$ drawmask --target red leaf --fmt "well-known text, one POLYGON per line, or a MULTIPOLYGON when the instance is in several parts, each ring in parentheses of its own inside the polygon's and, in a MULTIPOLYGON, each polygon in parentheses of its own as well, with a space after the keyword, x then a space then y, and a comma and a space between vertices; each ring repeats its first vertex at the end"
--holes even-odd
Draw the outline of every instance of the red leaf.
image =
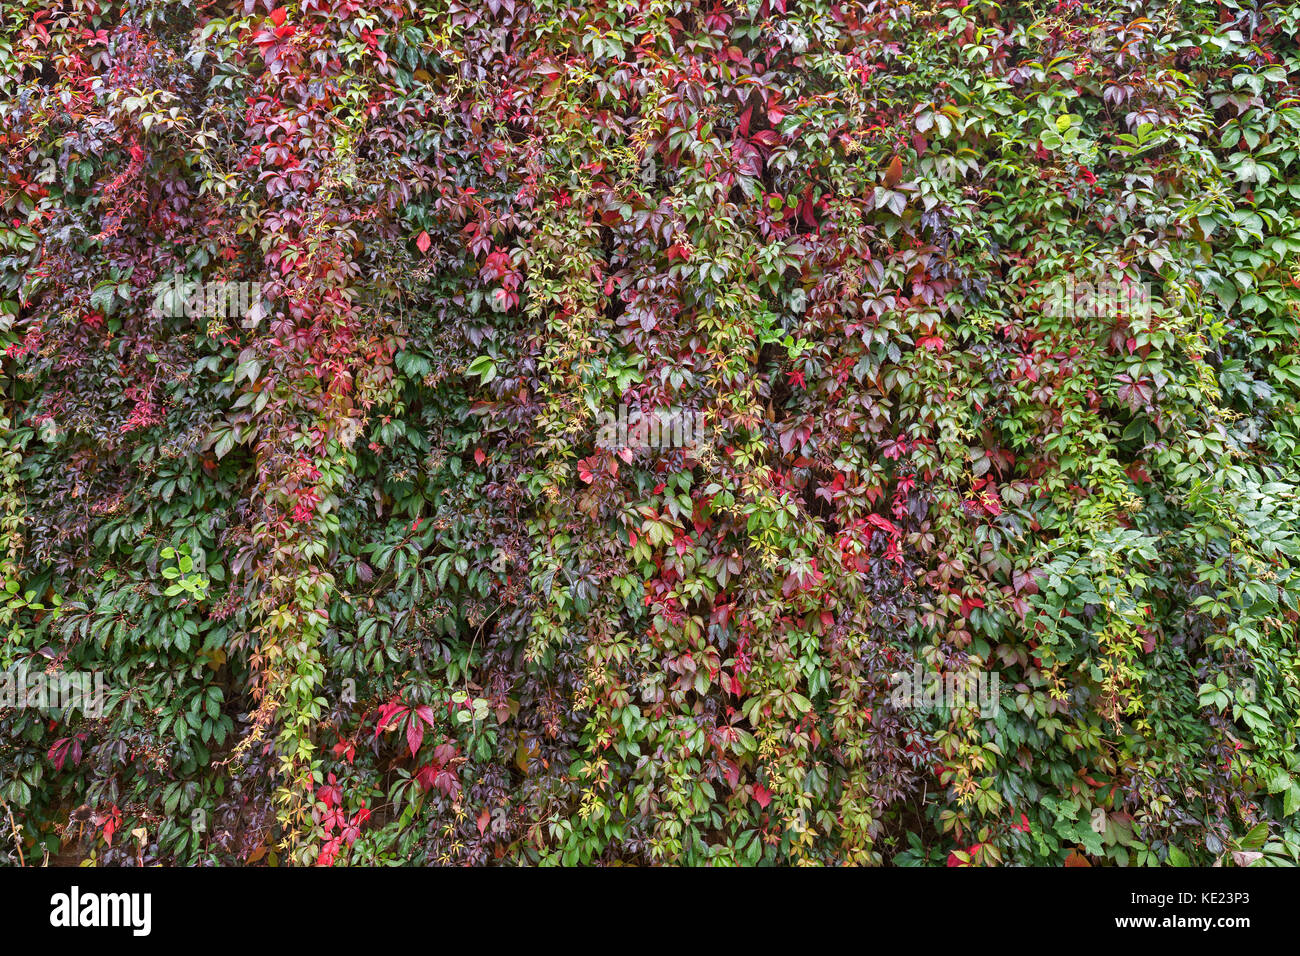
POLYGON ((49 759, 53 761, 56 770, 62 770, 67 753, 69 738, 60 738, 50 747, 47 755, 49 759))
POLYGON ((1151 477, 1142 463, 1136 462, 1126 467, 1126 473, 1135 484, 1148 483, 1152 481, 1151 477))
POLYGON ((754 798, 759 804, 761 808, 765 809, 770 804, 772 797, 771 793, 762 784, 755 784, 753 787, 753 794, 754 798))
POLYGON ((407 707, 394 700, 380 707, 376 721, 375 736, 386 730, 391 729, 396 720, 408 711, 407 707))
POLYGON ((416 240, 417 247, 422 254, 426 254, 432 242, 426 231, 421 231, 416 240))
POLYGON ((284 7, 278 7, 269 15, 273 22, 277 27, 281 26, 285 21, 287 13, 284 7))
POLYGON ((334 746, 332 751, 335 757, 344 757, 349 764, 353 763, 355 756, 355 744, 351 742, 345 741, 341 740, 334 746))
POLYGON ((895 536, 900 534, 899 528, 887 519, 879 515, 873 513, 868 515, 866 520, 873 525, 891 536, 895 536))
POLYGON ((423 724, 417 719, 412 719, 408 725, 406 734, 408 743, 412 756, 416 754, 423 740, 424 734, 423 724))
POLYGON ((103 834, 107 844, 111 846, 114 833, 121 823, 121 816, 120 811, 114 804, 109 812, 95 816, 95 823, 103 827, 103 834))
POLYGON ((740 770, 739 766, 730 760, 724 761, 724 773, 729 784, 734 790, 739 783, 740 770))
POLYGON ((454 772, 449 769, 443 769, 437 773, 435 784, 442 793, 446 796, 454 799, 459 792, 460 788, 460 783, 458 778, 454 772))

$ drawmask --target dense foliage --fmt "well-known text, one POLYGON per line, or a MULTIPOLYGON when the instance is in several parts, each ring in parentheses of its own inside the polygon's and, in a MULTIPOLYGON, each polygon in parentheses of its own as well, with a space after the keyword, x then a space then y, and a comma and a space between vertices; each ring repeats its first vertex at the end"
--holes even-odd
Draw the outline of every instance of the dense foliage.
POLYGON ((1289 3, 989 2, 370 0, 0 0, 0 376, 1 665, 11 674, 102 674, 104 707, 0 707, 0 850, 14 864, 62 852, 117 863, 763 863, 1024 864, 1289 863, 1299 853, 1300 581, 1300 8, 1289 3), (705 439, 690 447, 634 449, 596 442, 601 416, 619 408, 699 410, 705 439), (899 701, 898 673, 993 679, 997 706, 899 701), (190 283, 255 283, 255 305, 232 318, 175 305, 190 283), (1062 279, 1145 291, 1111 309, 1058 309, 1062 279))

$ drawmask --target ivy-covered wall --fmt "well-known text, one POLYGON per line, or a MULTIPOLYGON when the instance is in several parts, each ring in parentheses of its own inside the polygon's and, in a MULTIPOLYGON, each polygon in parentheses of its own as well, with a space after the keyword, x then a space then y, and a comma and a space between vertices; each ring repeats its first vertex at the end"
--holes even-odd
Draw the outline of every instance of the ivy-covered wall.
POLYGON ((0 858, 30 864, 59 854, 116 863, 1249 864, 1297 861, 1300 532, 1300 7, 1286 2, 1024 2, 356 0, 0 0, 0 668, 0 858))

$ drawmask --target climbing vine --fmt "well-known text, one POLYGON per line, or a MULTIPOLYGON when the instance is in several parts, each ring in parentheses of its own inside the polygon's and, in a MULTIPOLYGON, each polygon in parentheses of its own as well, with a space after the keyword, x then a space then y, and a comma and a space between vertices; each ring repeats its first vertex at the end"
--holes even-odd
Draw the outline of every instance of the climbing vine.
POLYGON ((398 0, 0 0, 0 578, 1 858, 228 864, 1284 864, 1298 859, 1300 529, 1300 10, 1288 3, 1023 2, 398 0), (33 699, 31 688, 82 674, 103 694, 33 699))

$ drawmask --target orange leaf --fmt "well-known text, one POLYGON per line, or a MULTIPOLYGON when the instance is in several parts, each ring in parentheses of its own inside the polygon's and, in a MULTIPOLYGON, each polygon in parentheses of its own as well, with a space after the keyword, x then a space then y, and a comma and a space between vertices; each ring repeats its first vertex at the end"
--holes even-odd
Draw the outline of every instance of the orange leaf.
POLYGON ((903 169, 900 156, 895 156, 890 163, 885 174, 885 187, 892 188, 901 181, 903 169))

